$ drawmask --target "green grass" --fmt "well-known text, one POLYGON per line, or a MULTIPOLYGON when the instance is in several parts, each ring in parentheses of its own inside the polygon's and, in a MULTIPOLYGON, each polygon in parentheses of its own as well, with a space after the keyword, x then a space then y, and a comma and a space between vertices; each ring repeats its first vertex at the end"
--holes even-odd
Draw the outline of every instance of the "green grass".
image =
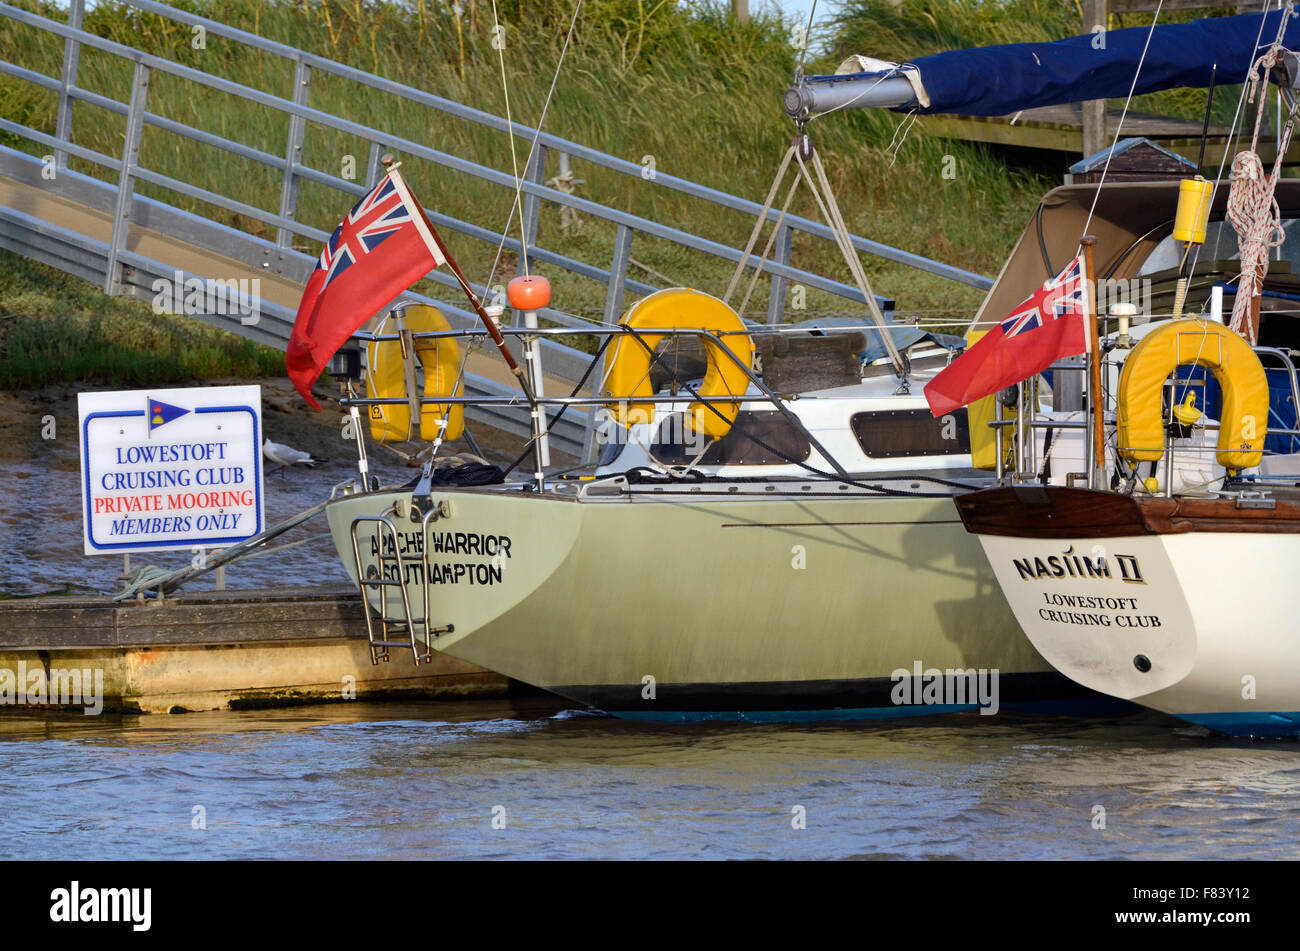
MULTIPOLYGON (((793 130, 779 104, 798 58, 789 40, 792 24, 769 8, 740 25, 718 0, 673 4, 639 0, 588 0, 547 116, 546 130, 636 162, 653 155, 657 170, 761 201, 793 130)), ((1033 172, 1010 169, 998 154, 980 146, 910 134, 894 156, 887 150, 901 117, 842 113, 811 126, 851 228, 870 238, 986 274, 995 274, 1037 198, 1050 182, 1033 172), (957 179, 941 177, 946 155, 956 159, 957 179)), ((505 105, 489 2, 467 2, 459 19, 448 2, 381 3, 263 0, 205 0, 181 4, 232 25, 339 60, 486 111, 502 115, 505 105)), ((513 168, 508 139, 499 132, 419 108, 317 72, 310 89, 312 106, 508 172, 513 168)), ((188 27, 103 2, 86 15, 87 30, 284 97, 292 90, 292 70, 286 61, 208 35, 205 50, 193 50, 188 27)), ((568 0, 501 0, 497 11, 505 24, 511 112, 518 122, 537 123, 572 9, 568 0)), ((579 195, 731 245, 743 246, 751 222, 743 215, 574 160, 579 195)), ((148 127, 141 150, 143 165, 270 211, 278 206, 280 177, 268 168, 148 127)), ((156 73, 149 91, 150 110, 275 154, 283 154, 288 120, 280 114, 156 73)), ((428 163, 400 155, 416 195, 434 210, 499 229, 509 213, 513 193, 428 163)), ((977 290, 870 257, 867 268, 880 293, 897 298, 904 312, 938 311, 968 316, 981 297, 977 290)), ((632 257, 675 281, 720 294, 731 267, 664 242, 637 238, 632 257)), ((538 238, 544 247, 605 267, 613 250, 613 229, 585 216, 564 230, 557 207, 544 206, 538 238)), ((22 25, 0 19, 0 56, 55 77, 60 71, 63 45, 22 25)), ((349 160, 364 174, 367 144, 310 123, 303 152, 306 164, 338 175, 349 160)), ((124 118, 78 103, 73 133, 78 142, 107 154, 120 153, 124 118)), ((130 72, 122 60, 86 49, 79 83, 122 102, 128 99, 130 72)), ((23 83, 0 100, 5 116, 53 132, 55 96, 23 83)), ((540 265, 556 284, 555 305, 572 313, 601 313, 603 286, 540 265)), ((302 183, 298 219, 328 232, 347 208, 347 199, 329 188, 302 183)), ((828 242, 803 241, 794 246, 793 263, 848 282, 847 270, 828 242)), ((472 280, 487 280, 496 247, 451 233, 446 238, 472 280)), ((145 184, 142 193, 213 215, 266 237, 274 229, 145 184)), ((807 297, 810 311, 844 306, 815 292, 807 297)), ((38 0, 18 0, 58 20, 64 14, 38 0)), ((768 287, 763 281, 749 310, 764 311, 768 287)), ((77 170, 107 178, 108 171, 74 160, 77 170)), ((819 217, 806 195, 798 213, 819 217)))
POLYGON ((11 253, 0 250, 0 387, 8 389, 36 387, 70 380, 128 386, 195 382, 217 378, 252 378, 284 375, 283 355, 277 350, 239 338, 185 316, 155 315, 148 303, 129 298, 106 298, 96 285, 11 253))
MULTIPOLYGON (((723 0, 587 0, 547 118, 545 130, 638 163, 652 155, 657 169, 761 202, 793 130, 779 104, 799 55, 789 42, 793 23, 768 6, 739 24, 723 0)), ((1011 163, 1007 151, 928 135, 919 122, 891 150, 902 116, 854 110, 815 120, 810 126, 850 228, 865 237, 985 274, 996 274, 1041 194, 1058 182, 1069 157, 1054 154, 1049 166, 1011 163)), ((505 104, 490 0, 408 0, 179 0, 178 6, 489 112, 504 115, 505 104)), ((808 71, 829 71, 850 51, 903 60, 947 48, 1070 36, 1084 31, 1073 0, 844 0, 827 40, 829 53, 806 64, 808 71)), ((311 84, 311 106, 510 173, 513 168, 508 136, 317 72, 311 84)), ((280 96, 292 92, 292 67, 287 61, 208 35, 203 49, 194 49, 189 27, 103 1, 85 17, 92 32, 280 96)), ((506 70, 513 118, 530 126, 538 121, 573 8, 570 0, 498 0, 497 13, 506 27, 506 70)), ((574 159, 579 195, 736 247, 743 246, 752 222, 744 216, 574 159)), ((271 212, 279 207, 280 175, 272 169, 149 127, 140 150, 144 166, 271 212)), ((149 91, 149 110, 274 154, 284 154, 288 122, 285 115, 155 72, 149 91)), ((498 230, 509 215, 513 192, 401 154, 414 193, 431 209, 498 230)), ((898 299, 900 313, 967 319, 983 295, 970 287, 867 256, 866 267, 878 293, 898 299)), ((721 294, 732 267, 664 241, 637 237, 632 258, 679 283, 721 294)), ((543 205, 538 239, 544 247, 605 268, 613 252, 613 229, 586 216, 563 228, 558 207, 543 205)), ((58 77, 64 49, 60 40, 0 18, 0 57, 58 77)), ((307 165, 339 176, 349 161, 363 177, 367 144, 309 123, 302 157, 307 165)), ((25 83, 7 80, 0 88, 0 116, 53 133, 56 96, 25 83)), ((76 142, 110 155, 120 153, 125 118, 79 102, 73 128, 76 142)), ((129 98, 130 67, 109 54, 83 49, 80 85, 123 102, 129 98)), ((513 256, 492 275, 495 246, 449 232, 443 236, 472 280, 503 284, 514 272, 513 256)), ((555 285, 555 307, 575 313, 601 314, 605 290, 599 283, 539 264, 555 285)), ((301 184, 298 220, 331 231, 350 201, 332 188, 301 184)), ((848 271, 829 243, 804 238, 794 246, 792 263, 849 283, 848 271)), ((269 237, 274 228, 145 183, 139 191, 269 237)), ((1204 94, 1179 90, 1148 98, 1146 108, 1199 117, 1204 94)), ((843 310, 842 300, 809 292, 808 311, 843 310)), ((45 0, 10 0, 56 20, 66 14, 45 0)), ((764 313, 769 289, 763 280, 748 308, 752 316, 764 313)), ((73 168, 112 181, 108 170, 74 159, 73 168)), ((1110 26, 1141 25, 1150 17, 1132 15, 1110 26)), ((0 143, 42 151, 2 132, 0 143)), ((820 217, 806 195, 796 213, 820 217)), ((632 274, 658 286, 663 282, 634 265, 632 274)), ((315 255, 318 245, 299 239, 299 249, 315 255)), ((420 287, 445 299, 443 288, 420 287)))

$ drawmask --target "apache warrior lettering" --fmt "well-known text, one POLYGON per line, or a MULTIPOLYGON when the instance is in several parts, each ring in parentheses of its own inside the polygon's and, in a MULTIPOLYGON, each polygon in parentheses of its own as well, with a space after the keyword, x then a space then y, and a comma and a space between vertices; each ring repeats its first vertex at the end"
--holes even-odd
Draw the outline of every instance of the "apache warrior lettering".
MULTIPOLYGON (((383 563, 383 575, 386 580, 398 580, 401 576, 409 583, 490 585, 501 583, 504 577, 504 564, 511 556, 512 538, 504 535, 458 532, 430 532, 426 579, 425 542, 423 533, 417 532, 397 532, 395 555, 401 559, 401 566, 393 562, 383 563), (491 559, 491 563, 457 562, 439 562, 434 559, 434 555, 472 555, 491 559)), ((381 553, 385 559, 395 558, 393 537, 377 535, 371 537, 370 555, 378 561, 381 553)))

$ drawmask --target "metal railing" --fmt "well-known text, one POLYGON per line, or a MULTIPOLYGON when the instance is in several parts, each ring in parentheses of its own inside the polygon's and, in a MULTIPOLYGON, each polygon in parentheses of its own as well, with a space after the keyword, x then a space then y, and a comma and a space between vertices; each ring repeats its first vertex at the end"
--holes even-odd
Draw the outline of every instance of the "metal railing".
MULTIPOLYGON (((605 323, 620 317, 626 292, 644 294, 659 289, 628 276, 630 253, 636 235, 662 239, 732 264, 741 261, 741 250, 543 185, 548 151, 560 152, 624 176, 634 176, 642 186, 675 191, 755 218, 763 209, 757 204, 660 171, 646 182, 642 166, 445 99, 151 0, 129 0, 129 5, 294 63, 292 97, 284 98, 94 35, 81 29, 85 0, 71 0, 67 25, 0 2, 0 16, 64 38, 65 51, 61 78, 47 76, 1 60, 0 72, 59 94, 55 136, 4 119, 0 128, 51 149, 61 165, 72 155, 119 173, 118 209, 105 284, 111 292, 120 285, 120 254, 136 182, 146 182, 276 228, 276 246, 290 250, 294 235, 319 243, 329 235, 298 221, 298 183, 308 180, 355 197, 365 193, 378 176, 382 152, 394 150, 514 191, 513 175, 426 146, 379 128, 343 119, 310 107, 311 76, 319 71, 444 114, 538 142, 538 150, 527 167, 522 184, 524 233, 535 238, 541 201, 572 209, 615 226, 614 256, 606 268, 529 244, 533 258, 606 284, 605 323), (279 206, 274 213, 141 166, 138 160, 142 135, 149 126, 275 169, 282 174, 279 206), (290 119, 283 155, 272 154, 147 111, 150 77, 157 72, 255 103, 290 119), (350 181, 308 166, 301 156, 308 123, 360 138, 369 148, 365 183, 350 181), (74 105, 80 100, 126 117, 126 132, 121 156, 105 155, 73 143, 74 105), (101 51, 135 64, 130 102, 122 103, 77 84, 82 47, 101 51)), ((775 243, 777 255, 765 265, 773 279, 768 302, 768 322, 780 321, 789 280, 859 303, 864 300, 856 288, 789 265, 789 248, 794 232, 832 241, 832 234, 824 224, 786 215, 775 243)), ((993 283, 988 278, 856 236, 852 243, 857 250, 986 290, 993 283)), ((503 240, 500 232, 435 212, 429 215, 438 227, 495 244, 503 240)), ((542 317, 572 326, 580 325, 571 315, 543 311, 542 317)), ((449 287, 453 279, 434 271, 428 278, 449 287)), ((506 248, 520 251, 519 238, 505 237, 506 248)), ((780 215, 772 209, 768 216, 774 224, 780 215)))
MULTIPOLYGON (((292 63, 293 89, 284 97, 83 30, 85 0, 70 0, 66 24, 0 1, 0 17, 63 41, 61 75, 48 75, 0 57, 0 75, 58 95, 54 134, 0 118, 0 130, 52 154, 59 170, 56 181, 45 181, 37 157, 0 146, 0 174, 15 169, 44 192, 83 202, 91 194, 97 211, 113 215, 107 242, 28 214, 25 209, 0 207, 0 246, 103 282, 104 290, 152 300, 157 279, 169 279, 180 269, 140 253, 131 243, 133 228, 146 227, 247 266, 249 275, 273 275, 304 283, 317 258, 293 245, 324 243, 329 234, 300 220, 299 185, 305 181, 340 193, 340 211, 373 186, 382 171, 380 158, 387 151, 469 176, 515 195, 516 181, 512 174, 398 135, 380 126, 347 120, 311 106, 312 76, 326 75, 396 99, 401 109, 428 109, 442 117, 511 134, 537 146, 520 183, 523 227, 531 259, 603 285, 603 310, 598 322, 547 307, 538 316, 561 326, 584 328, 615 324, 625 309, 628 295, 646 295, 662 288, 630 276, 634 242, 645 239, 668 243, 734 266, 745 256, 741 249, 545 185, 550 153, 635 180, 638 188, 667 190, 739 214, 742 238, 763 211, 761 205, 658 170, 648 181, 642 165, 570 141, 153 0, 127 0, 127 5, 292 63), (256 105, 265 115, 288 126, 282 152, 267 151, 150 110, 150 82, 160 74, 200 95, 216 92, 256 105), (178 136, 194 154, 187 167, 201 169, 207 155, 235 156, 280 176, 279 199, 274 211, 256 206, 243 194, 222 194, 140 163, 141 149, 153 132, 178 136), (613 249, 609 263, 587 261, 535 244, 542 204, 573 210, 613 228, 613 249), (363 179, 352 181, 310 166, 302 153, 309 128, 327 130, 359 139, 367 153, 363 179), (78 102, 125 119, 121 152, 106 154, 76 141, 78 102), (81 84, 83 48, 131 67, 130 94, 124 102, 81 84), (139 192, 140 184, 256 222, 275 234, 273 241, 139 192), (71 157, 107 171, 113 183, 67 170, 71 157)), ((855 313, 866 302, 857 287, 789 265, 794 236, 833 243, 832 231, 818 222, 770 209, 768 224, 780 225, 765 270, 770 278, 766 317, 770 325, 783 321, 789 285, 794 281, 843 301, 855 313)), ((292 308, 263 299, 256 321, 231 320, 228 314, 194 313, 199 319, 266 344, 285 347, 295 316, 292 308)), ((984 290, 993 285, 989 278, 854 235, 855 250, 984 290)), ((521 237, 433 210, 428 215, 439 229, 520 253, 521 237)), ((584 353, 543 337, 547 373, 573 382, 587 362, 584 353)), ((552 434, 570 454, 580 454, 589 443, 590 423, 580 411, 552 434)), ((480 405, 473 412, 495 426, 523 435, 529 431, 516 406, 480 405)), ((455 326, 468 327, 478 319, 464 304, 409 295, 438 306, 455 326)), ((503 384, 467 373, 469 394, 500 397, 510 392, 503 384)), ((456 289, 452 276, 436 269, 425 277, 438 286, 456 289)), ((496 296, 494 289, 475 283, 474 290, 487 300, 496 296)), ((760 256, 751 253, 745 264, 757 267, 760 256)), ((183 271, 183 278, 219 276, 183 271)))
MULTIPOLYGON (((1037 440, 1032 436, 1035 431, 1084 430, 1085 470, 1092 472, 1094 450, 1087 434, 1094 426, 1086 411, 1075 410, 1084 417, 1078 420, 1038 418, 1037 411, 1025 412, 1028 408, 1038 406, 1037 379, 1017 386, 1017 417, 1010 419, 1004 418, 1003 405, 999 398, 995 403, 995 417, 987 425, 994 431, 996 460, 995 477, 1000 483, 1008 476, 1014 481, 1036 481, 1040 480, 1037 440), (1005 469, 1009 448, 1014 453, 1015 469, 1009 472, 1005 469)), ((1131 446, 1107 445, 1107 452, 1160 450, 1166 476, 1162 494, 1172 496, 1176 455, 1207 456, 1220 452, 1218 445, 1177 445, 1169 430, 1176 423, 1171 414, 1177 401, 1175 393, 1180 387, 1205 386, 1206 380, 1190 377, 1166 379, 1161 392, 1169 391, 1169 417, 1165 421, 1165 436, 1161 446, 1131 446)), ((1257 356, 1274 358, 1282 365, 1277 368, 1286 373, 1291 404, 1300 414, 1300 377, 1290 351, 1270 346, 1252 346, 1257 356)), ((1287 437, 1293 448, 1300 437, 1300 420, 1296 425, 1288 427, 1267 425, 1265 435, 1287 437)), ((1251 479, 1258 482, 1282 481, 1293 485, 1300 477, 1295 476, 1274 477, 1256 473, 1251 479)), ((1056 372, 1083 372, 1081 365, 1058 362, 1048 368, 1056 372)), ((1222 423, 1203 420, 1187 428, 1202 428, 1207 432, 1220 432, 1222 423)), ((1066 473, 1067 484, 1073 474, 1066 473)))
MULTIPOLYGON (((723 415, 717 407, 759 402, 770 405, 798 430, 834 473, 819 473, 830 478, 849 478, 849 473, 787 405, 787 400, 772 390, 750 364, 741 358, 726 342, 729 337, 779 336, 802 332, 799 327, 759 327, 742 330, 719 330, 677 327, 653 328, 621 325, 613 327, 574 328, 504 327, 497 330, 505 339, 516 339, 527 345, 533 341, 582 334, 605 339, 597 353, 589 357, 590 363, 584 378, 589 377, 603 359, 614 359, 605 355, 609 342, 632 340, 643 349, 650 363, 668 369, 656 353, 654 343, 663 338, 693 340, 715 355, 710 359, 725 360, 737 369, 747 382, 746 391, 706 397, 691 385, 676 378, 676 370, 669 370, 676 383, 672 394, 618 395, 597 395, 604 387, 602 378, 592 383, 592 396, 529 396, 530 401, 544 411, 546 407, 557 408, 561 414, 573 408, 622 406, 625 412, 630 403, 650 403, 675 406, 698 405, 704 410, 723 415), (678 384, 691 395, 682 397, 675 392, 678 384)), ((421 416, 426 402, 448 413, 447 407, 519 406, 521 399, 519 392, 506 396, 425 396, 409 388, 403 396, 350 397, 342 402, 349 407, 410 406, 413 418, 421 416)), ((408 365, 414 366, 413 347, 405 342, 466 338, 478 342, 489 335, 485 328, 435 331, 405 331, 394 333, 356 332, 353 337, 365 343, 402 342, 408 365)), ((817 329, 827 335, 880 332, 875 324, 817 329)), ((534 433, 535 441, 549 438, 545 433, 534 433)), ((539 467, 537 476, 540 489, 545 484, 539 467)), ((547 415, 547 429, 556 421, 547 415)))

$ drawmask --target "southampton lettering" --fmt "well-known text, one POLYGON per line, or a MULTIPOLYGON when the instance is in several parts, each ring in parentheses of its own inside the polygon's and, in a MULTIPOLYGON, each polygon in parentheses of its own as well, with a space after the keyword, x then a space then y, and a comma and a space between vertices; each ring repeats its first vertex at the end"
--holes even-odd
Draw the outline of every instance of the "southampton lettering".
POLYGON ((408 583, 494 585, 503 582, 505 562, 512 557, 512 540, 509 536, 466 532, 430 532, 428 538, 428 556, 426 561, 424 535, 419 531, 396 533, 396 541, 388 534, 371 536, 370 555, 377 561, 383 559, 382 568, 384 580, 404 580, 408 583), (471 555, 491 559, 490 563, 438 560, 437 555, 471 555))

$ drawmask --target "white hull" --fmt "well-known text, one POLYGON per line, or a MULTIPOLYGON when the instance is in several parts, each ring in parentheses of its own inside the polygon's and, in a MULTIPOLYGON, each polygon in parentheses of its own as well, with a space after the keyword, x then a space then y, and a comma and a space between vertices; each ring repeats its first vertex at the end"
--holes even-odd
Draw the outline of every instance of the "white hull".
POLYGON ((1226 732, 1241 735, 1300 735, 1300 622, 1292 606, 1296 564, 1300 563, 1300 534, 1191 532, 1183 534, 1051 539, 980 535, 980 540, 1012 610, 1034 646, 1058 670, 1087 687, 1226 732), (1104 571, 1089 571, 1084 556, 1104 571))

